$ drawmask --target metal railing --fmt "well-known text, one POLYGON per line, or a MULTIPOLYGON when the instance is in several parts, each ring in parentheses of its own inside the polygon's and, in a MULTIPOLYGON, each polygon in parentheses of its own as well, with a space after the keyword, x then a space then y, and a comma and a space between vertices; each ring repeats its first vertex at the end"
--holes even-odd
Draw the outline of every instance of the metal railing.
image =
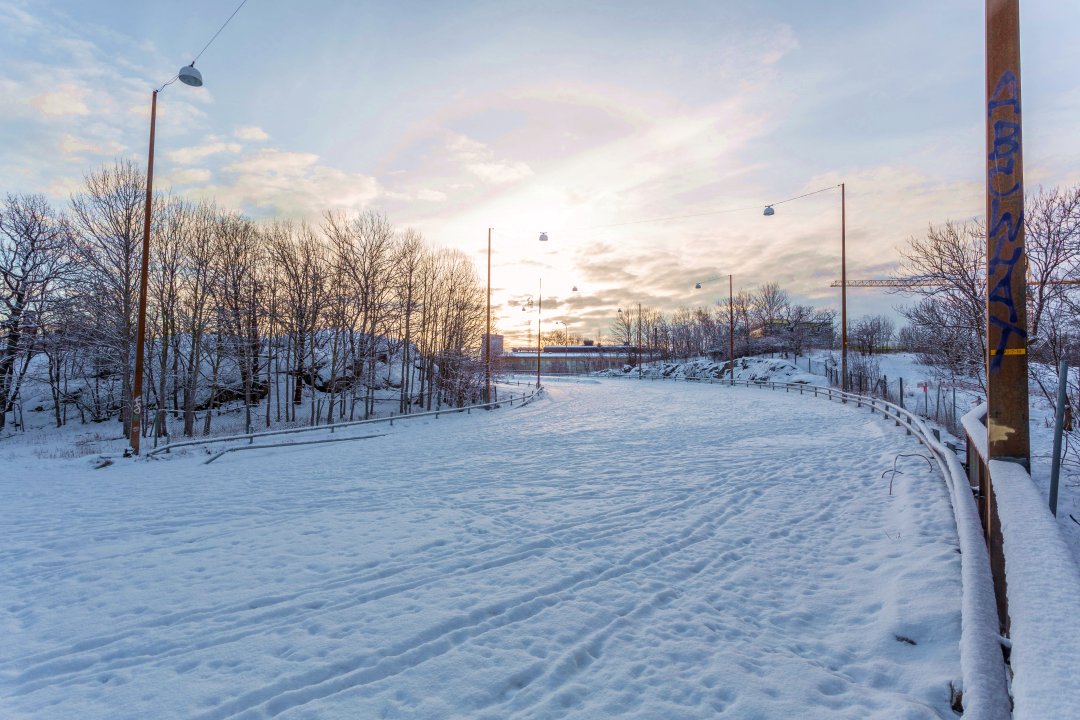
POLYGON ((1004 544, 993 485, 988 468, 987 431, 985 423, 986 404, 965 415, 961 420, 966 442, 965 450, 968 479, 976 498, 978 510, 989 555, 994 584, 996 605, 1002 632, 1007 635, 1009 631, 1009 621, 1005 567, 1004 544))
MULTIPOLYGON (((471 409, 493 409, 505 404, 513 407, 516 402, 519 407, 530 401, 544 389, 541 387, 517 396, 512 395, 506 399, 453 408, 449 407, 418 413, 391 415, 387 417, 295 428, 202 438, 169 443, 145 453, 143 457, 152 457, 178 448, 247 440, 250 448, 284 447, 291 444, 285 443, 255 446, 254 441, 258 438, 316 432, 329 432, 333 434, 335 430, 381 423, 389 423, 391 427, 394 422, 418 418, 431 417, 438 419, 441 414, 462 413, 471 414, 471 409)), ((329 442, 338 439, 327 439, 293 444, 311 444, 315 442, 329 442)), ((339 440, 365 439, 372 436, 342 438, 339 440)))

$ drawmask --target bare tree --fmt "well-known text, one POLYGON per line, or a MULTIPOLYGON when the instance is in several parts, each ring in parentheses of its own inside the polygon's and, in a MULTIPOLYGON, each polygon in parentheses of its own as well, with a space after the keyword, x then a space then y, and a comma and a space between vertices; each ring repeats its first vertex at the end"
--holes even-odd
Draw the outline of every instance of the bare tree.
POLYGON ((246 433, 252 430, 251 405, 265 393, 265 388, 257 387, 260 367, 261 333, 259 300, 261 293, 258 270, 262 260, 262 235, 249 218, 234 213, 219 216, 215 236, 215 296, 218 318, 218 339, 225 357, 232 362, 238 373, 240 385, 239 390, 221 388, 221 400, 229 399, 238 392, 243 396, 246 412, 246 433))
POLYGON ((1062 331, 1061 321, 1073 314, 1068 312, 1076 286, 1061 282, 1080 279, 1080 185, 1069 188, 1042 189, 1027 198, 1025 204, 1025 247, 1027 258, 1028 295, 1027 299, 1029 346, 1033 359, 1055 365, 1066 354, 1064 345, 1070 333, 1062 331))
POLYGON ((4 342, 0 349, 0 429, 4 428, 6 415, 18 395, 21 383, 35 350, 35 338, 70 279, 72 274, 71 233, 68 224, 41 195, 8 195, 0 208, 0 333, 4 342))
POLYGON ((959 224, 949 222, 942 226, 930 226, 925 238, 911 238, 907 247, 901 250, 903 261, 900 279, 908 281, 902 292, 922 298, 916 305, 901 310, 918 338, 920 360, 939 369, 949 377, 975 377, 981 388, 985 389, 985 299, 986 277, 984 228, 977 223, 959 224))
POLYGON ((191 208, 189 221, 183 226, 183 258, 178 279, 180 298, 177 323, 186 335, 186 353, 176 353, 180 361, 184 436, 193 436, 199 389, 204 369, 205 341, 212 322, 211 294, 213 286, 214 250, 215 230, 218 212, 212 204, 203 203, 191 208))
POLYGON ((858 352, 864 355, 872 355, 887 349, 895 336, 895 323, 888 317, 884 315, 869 315, 861 318, 854 323, 849 335, 858 352))
POLYGON ((118 404, 125 435, 130 434, 134 345, 145 196, 145 177, 130 161, 119 161, 90 173, 84 178, 84 191, 72 197, 72 213, 78 236, 78 260, 82 272, 79 281, 79 293, 84 300, 81 332, 96 356, 94 364, 96 372, 119 377, 121 397, 108 399, 107 412, 111 413, 113 404, 118 404))
POLYGON ((401 384, 399 396, 399 413, 407 412, 410 405, 409 399, 413 374, 410 356, 412 352, 413 334, 413 319, 418 291, 419 277, 426 253, 421 233, 409 228, 401 234, 396 250, 394 265, 396 272, 394 289, 398 315, 402 318, 403 342, 401 351, 401 384))

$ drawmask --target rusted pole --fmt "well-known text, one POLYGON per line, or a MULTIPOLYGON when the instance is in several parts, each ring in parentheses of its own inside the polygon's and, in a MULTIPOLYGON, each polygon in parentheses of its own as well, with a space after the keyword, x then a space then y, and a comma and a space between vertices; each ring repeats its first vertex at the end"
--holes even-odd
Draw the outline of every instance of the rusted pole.
POLYGON ((144 231, 141 264, 139 310, 137 321, 137 334, 134 376, 132 388, 132 405, 131 426, 129 440, 132 453, 138 456, 140 448, 142 405, 143 407, 142 383, 147 300, 148 268, 151 224, 153 173, 156 114, 156 102, 158 91, 154 89, 152 97, 144 222, 144 231))
POLYGON ((734 357, 734 317, 733 294, 733 276, 729 273, 729 347, 730 369, 730 378, 731 386, 734 386, 734 374, 735 370, 734 357))
POLYGON ((1015 461, 1030 467, 1030 451, 1028 422, 1027 335, 1026 311, 1023 165, 1022 161, 1019 0, 986 0, 986 102, 987 178, 986 182, 987 226, 987 344, 988 452, 990 459, 1015 461))
POLYGON ((485 355, 485 391, 484 402, 489 403, 491 396, 491 284, 491 244, 492 228, 488 227, 487 250, 487 295, 486 318, 485 355))
POLYGON ((841 388, 847 391, 847 351, 848 347, 847 332, 847 305, 846 298, 847 292, 846 269, 846 193, 845 184, 841 182, 841 213, 842 217, 841 232, 842 257, 841 278, 842 300, 841 304, 842 324, 842 353, 841 388))
POLYGON ((641 354, 642 336, 641 338, 642 327, 641 304, 638 302, 637 331, 637 360, 639 379, 642 378, 641 354))
POLYGON ((536 387, 540 388, 541 362, 541 333, 542 311, 542 279, 540 277, 538 295, 538 307, 537 350, 537 364, 536 387))

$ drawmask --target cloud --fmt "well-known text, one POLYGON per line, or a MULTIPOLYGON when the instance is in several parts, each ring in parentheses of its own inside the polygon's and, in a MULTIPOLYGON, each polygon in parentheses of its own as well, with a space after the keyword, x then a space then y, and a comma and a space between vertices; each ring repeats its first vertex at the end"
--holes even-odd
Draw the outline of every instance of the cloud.
POLYGON ((65 116, 72 115, 84 116, 90 113, 84 99, 88 92, 87 88, 73 83, 63 83, 54 90, 36 95, 30 99, 30 104, 42 114, 49 117, 65 116))
POLYGON ((499 162, 485 162, 466 165, 467 170, 484 181, 494 184, 503 184, 515 182, 530 176, 534 173, 529 166, 522 162, 509 163, 499 162))
POLYGON ((424 188, 419 190, 417 194, 417 199, 427 202, 445 202, 448 198, 445 192, 424 188))
POLYGON ((463 135, 455 134, 450 137, 446 144, 446 149, 457 159, 463 161, 470 161, 486 159, 492 156, 491 150, 483 143, 463 135))
POLYGON ((328 209, 360 210, 366 207, 381 194, 375 177, 345 171, 322 164, 318 155, 267 148, 245 156, 226 166, 218 173, 218 177, 224 177, 228 182, 200 189, 199 194, 215 198, 224 206, 274 211, 288 216, 315 218, 328 209))
POLYGON ((100 156, 119 155, 127 149, 124 145, 116 141, 104 140, 97 142, 78 137, 71 133, 64 133, 60 138, 58 144, 59 149, 66 155, 76 159, 86 154, 100 156))
POLYGON ((261 142, 269 139, 269 134, 257 126, 246 126, 235 129, 234 136, 242 140, 261 142))
POLYGON ((211 172, 204 168, 184 168, 168 174, 164 179, 165 185, 203 185, 207 183, 211 180, 211 172))
POLYGON ((533 175, 533 170, 525 162, 503 160, 498 158, 493 150, 481 142, 461 134, 452 133, 444 146, 453 159, 464 164, 465 170, 489 184, 507 184, 516 182, 533 175))
POLYGON ((170 161, 180 164, 193 164, 213 155, 224 153, 238 153, 243 149, 239 143, 210 142, 201 145, 170 151, 167 155, 170 161))
POLYGON ((39 20, 23 10, 9 3, 5 3, 0 6, 0 26, 9 32, 22 34, 38 29, 42 26, 39 20))

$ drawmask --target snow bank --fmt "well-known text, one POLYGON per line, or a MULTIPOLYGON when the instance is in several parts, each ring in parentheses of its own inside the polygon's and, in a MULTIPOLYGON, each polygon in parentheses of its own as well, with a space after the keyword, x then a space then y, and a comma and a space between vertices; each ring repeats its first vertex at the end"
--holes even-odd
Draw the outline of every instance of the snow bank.
MULTIPOLYGON (((735 379, 739 381, 757 383, 781 382, 807 384, 824 384, 825 377, 799 369, 791 360, 779 358, 746 357, 736 359, 735 379)), ((717 380, 729 378, 729 363, 698 358, 682 362, 671 362, 653 363, 642 366, 640 376, 649 379, 698 380, 717 380)), ((605 370, 594 374, 600 376, 635 376, 639 374, 637 366, 626 365, 620 370, 605 370)))
MULTIPOLYGON (((995 460, 988 463, 996 498, 1003 539, 1012 652, 1014 715, 1018 720, 1071 717, 1080 705, 1080 686, 1074 676, 1080 666, 1080 574, 1055 520, 1026 470, 1018 464, 995 460)), ((987 456, 986 429, 981 420, 987 409, 985 402, 962 419, 965 429, 981 455, 987 456)))
POLYGON ((1080 707, 1080 686, 1075 673, 1080 672, 1080 575, 1055 521, 1024 468, 1016 463, 991 460, 989 464, 1003 537, 1012 646, 1011 661, 1013 672, 1014 715, 1018 720, 1073 717, 1080 707))

